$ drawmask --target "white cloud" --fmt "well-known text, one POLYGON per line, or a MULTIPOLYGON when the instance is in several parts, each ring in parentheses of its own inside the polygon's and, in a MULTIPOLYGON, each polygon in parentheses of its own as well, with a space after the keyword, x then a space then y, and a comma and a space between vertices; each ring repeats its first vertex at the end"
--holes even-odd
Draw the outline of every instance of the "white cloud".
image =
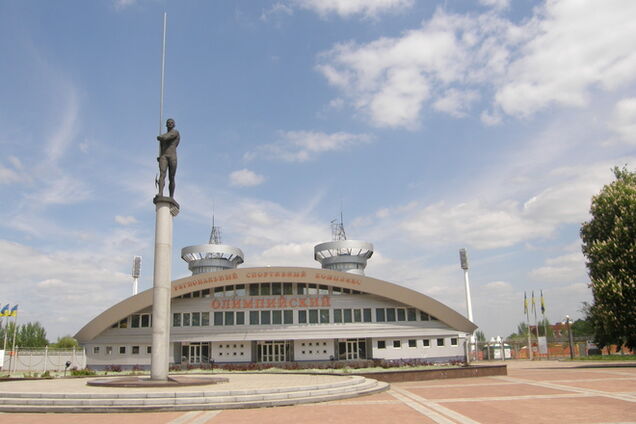
POLYGON ((609 124, 610 129, 617 134, 619 141, 629 144, 636 144, 636 97, 621 99, 615 106, 614 111, 614 115, 609 124))
POLYGON ((490 291, 499 291, 503 290, 508 291, 512 289, 512 288, 511 284, 504 281, 494 281, 488 283, 483 286, 483 289, 490 291))
POLYGON ((115 0, 114 2, 114 6, 116 10, 122 10, 131 6, 137 3, 137 0, 115 0))
POLYGON ((124 216, 119 215, 115 216, 115 222, 116 222, 121 225, 125 225, 123 226, 134 224, 138 222, 136 218, 133 216, 124 216))
POLYGON ((260 19, 265 22, 271 21, 273 19, 277 19, 285 15, 289 16, 293 15, 293 9, 285 4, 278 2, 273 5, 267 10, 263 10, 262 15, 261 13, 260 19))
POLYGON ((413 4, 415 0, 294 0, 293 2, 299 7, 313 11, 324 17, 330 14, 334 14, 346 18, 355 15, 362 15, 368 18, 375 18, 380 14, 386 12, 398 12, 410 8, 413 4))
POLYGON ((530 276, 537 281, 551 283, 567 283, 587 281, 587 275, 584 257, 581 252, 574 252, 556 257, 547 259, 544 265, 531 271, 530 276))
POLYGON ((489 7, 490 7, 501 10, 506 9, 509 7, 510 0, 479 0, 479 3, 484 6, 489 7))
POLYGON ((0 164, 0 184, 9 184, 18 182, 22 179, 19 174, 16 170, 5 167, 0 164))
MULTIPOLYGON (((341 90, 354 107, 367 115, 372 123, 377 126, 416 128, 426 104, 430 101, 435 109, 460 117, 470 112, 476 90, 492 93, 490 111, 481 113, 482 121, 487 125, 499 123, 499 111, 514 117, 528 117, 552 105, 574 107, 587 106, 592 89, 610 90, 635 82, 636 78, 636 52, 632 46, 636 33, 631 17, 636 14, 636 3, 629 0, 614 0, 590 4, 576 0, 549 1, 535 9, 533 17, 519 24, 504 18, 492 10, 478 15, 448 13, 440 9, 420 27, 393 38, 384 37, 365 44, 350 42, 337 44, 330 50, 320 55, 318 69, 330 84, 341 90)), ((505 2, 491 0, 485 3, 495 6, 505 6, 505 2)))
POLYGON ((246 169, 243 169, 232 172, 229 177, 230 185, 234 186, 245 187, 250 187, 259 185, 263 183, 265 179, 262 175, 259 175, 250 170, 246 169))
POLYGON ((319 154, 332 151, 339 151, 360 144, 371 142, 371 136, 364 134, 354 134, 343 132, 338 132, 329 134, 321 132, 303 131, 288 131, 279 133, 280 140, 274 143, 261 146, 255 151, 246 153, 245 159, 250 160, 262 155, 269 159, 276 159, 291 162, 305 162, 316 158, 319 154))

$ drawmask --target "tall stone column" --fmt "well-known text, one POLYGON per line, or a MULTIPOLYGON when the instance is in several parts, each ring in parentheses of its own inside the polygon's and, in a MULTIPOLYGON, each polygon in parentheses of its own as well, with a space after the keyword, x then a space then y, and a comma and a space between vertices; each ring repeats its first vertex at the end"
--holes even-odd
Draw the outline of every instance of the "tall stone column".
POLYGON ((172 198, 158 195, 152 200, 156 207, 155 245, 154 258, 152 329, 151 372, 151 379, 164 381, 168 379, 169 364, 171 285, 171 270, 173 227, 173 219, 179 212, 179 204, 172 198))

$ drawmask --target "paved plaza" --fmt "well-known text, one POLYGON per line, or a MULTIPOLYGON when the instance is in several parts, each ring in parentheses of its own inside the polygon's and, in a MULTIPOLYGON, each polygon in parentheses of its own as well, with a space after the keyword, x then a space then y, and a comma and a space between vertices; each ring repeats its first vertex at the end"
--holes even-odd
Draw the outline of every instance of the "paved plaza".
POLYGON ((314 404, 285 407, 239 410, 106 414, 3 414, 3 418, 13 423, 24 424, 38 423, 93 424, 108 423, 129 424, 240 424, 292 423, 296 424, 325 423, 388 423, 392 424, 429 423, 559 423, 636 423, 636 363, 629 367, 588 364, 551 361, 508 361, 508 376, 393 383, 387 392, 351 399, 314 404))

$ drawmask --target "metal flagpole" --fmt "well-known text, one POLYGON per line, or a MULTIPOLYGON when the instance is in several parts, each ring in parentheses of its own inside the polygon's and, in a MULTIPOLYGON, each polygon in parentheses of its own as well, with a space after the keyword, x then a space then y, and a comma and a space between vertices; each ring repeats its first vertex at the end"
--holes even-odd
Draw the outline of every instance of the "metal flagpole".
POLYGON ((541 289, 540 294, 541 310, 542 314, 542 318, 544 325, 544 334, 546 339, 547 353, 547 359, 550 359, 549 347, 548 334, 548 321, 546 320, 545 313, 545 307, 543 295, 542 291, 541 289))
POLYGON ((530 360, 533 360, 533 355, 531 341, 531 335, 529 325, 529 314, 527 302, 527 296, 525 290, 524 292, 524 311, 526 315, 527 334, 528 348, 528 356, 530 360))
POLYGON ((536 304, 534 295, 534 291, 532 291, 532 307, 534 315, 535 325, 535 329, 537 338, 537 342, 539 345, 539 328, 537 318, 536 304))
POLYGON ((12 352, 9 369, 10 374, 12 372, 12 368, 17 362, 17 353, 15 350, 16 336, 18 327, 17 326, 18 311, 17 306, 16 304, 15 308, 16 316, 15 314, 14 326, 14 330, 12 346, 12 352), (15 356, 15 363, 14 365, 14 359, 13 359, 15 356))
MULTIPOLYGON (((466 249, 462 248, 459 252, 460 256, 460 266, 464 272, 465 291, 467 310, 467 317, 469 321, 473 322, 473 317, 471 296, 468 272, 468 265, 467 254, 466 249)), ((470 334, 469 340, 470 346, 469 354, 471 355, 476 352, 475 339, 474 332, 470 334)))

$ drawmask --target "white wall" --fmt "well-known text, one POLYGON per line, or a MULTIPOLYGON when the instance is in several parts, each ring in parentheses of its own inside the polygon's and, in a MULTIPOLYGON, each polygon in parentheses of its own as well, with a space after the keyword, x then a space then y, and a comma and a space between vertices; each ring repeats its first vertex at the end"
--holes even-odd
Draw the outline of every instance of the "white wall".
POLYGON ((438 359, 446 357, 452 358, 465 355, 463 344, 465 339, 459 339, 459 336, 412 338, 380 338, 372 339, 372 354, 374 359, 385 359, 389 360, 398 359, 438 359), (437 346, 437 338, 444 338, 444 346, 437 346), (385 341, 385 349, 378 348, 378 341, 385 341), (451 343, 451 338, 457 339, 457 345, 452 347, 451 343), (415 340, 415 347, 409 347, 409 340, 415 340), (424 339, 429 340, 429 347, 424 347, 424 339), (399 347, 394 347, 394 341, 399 342, 399 347))
POLYGON ((297 361, 324 360, 328 360, 333 356, 335 356, 334 351, 334 341, 330 339, 326 340, 294 340, 294 359, 297 361))

